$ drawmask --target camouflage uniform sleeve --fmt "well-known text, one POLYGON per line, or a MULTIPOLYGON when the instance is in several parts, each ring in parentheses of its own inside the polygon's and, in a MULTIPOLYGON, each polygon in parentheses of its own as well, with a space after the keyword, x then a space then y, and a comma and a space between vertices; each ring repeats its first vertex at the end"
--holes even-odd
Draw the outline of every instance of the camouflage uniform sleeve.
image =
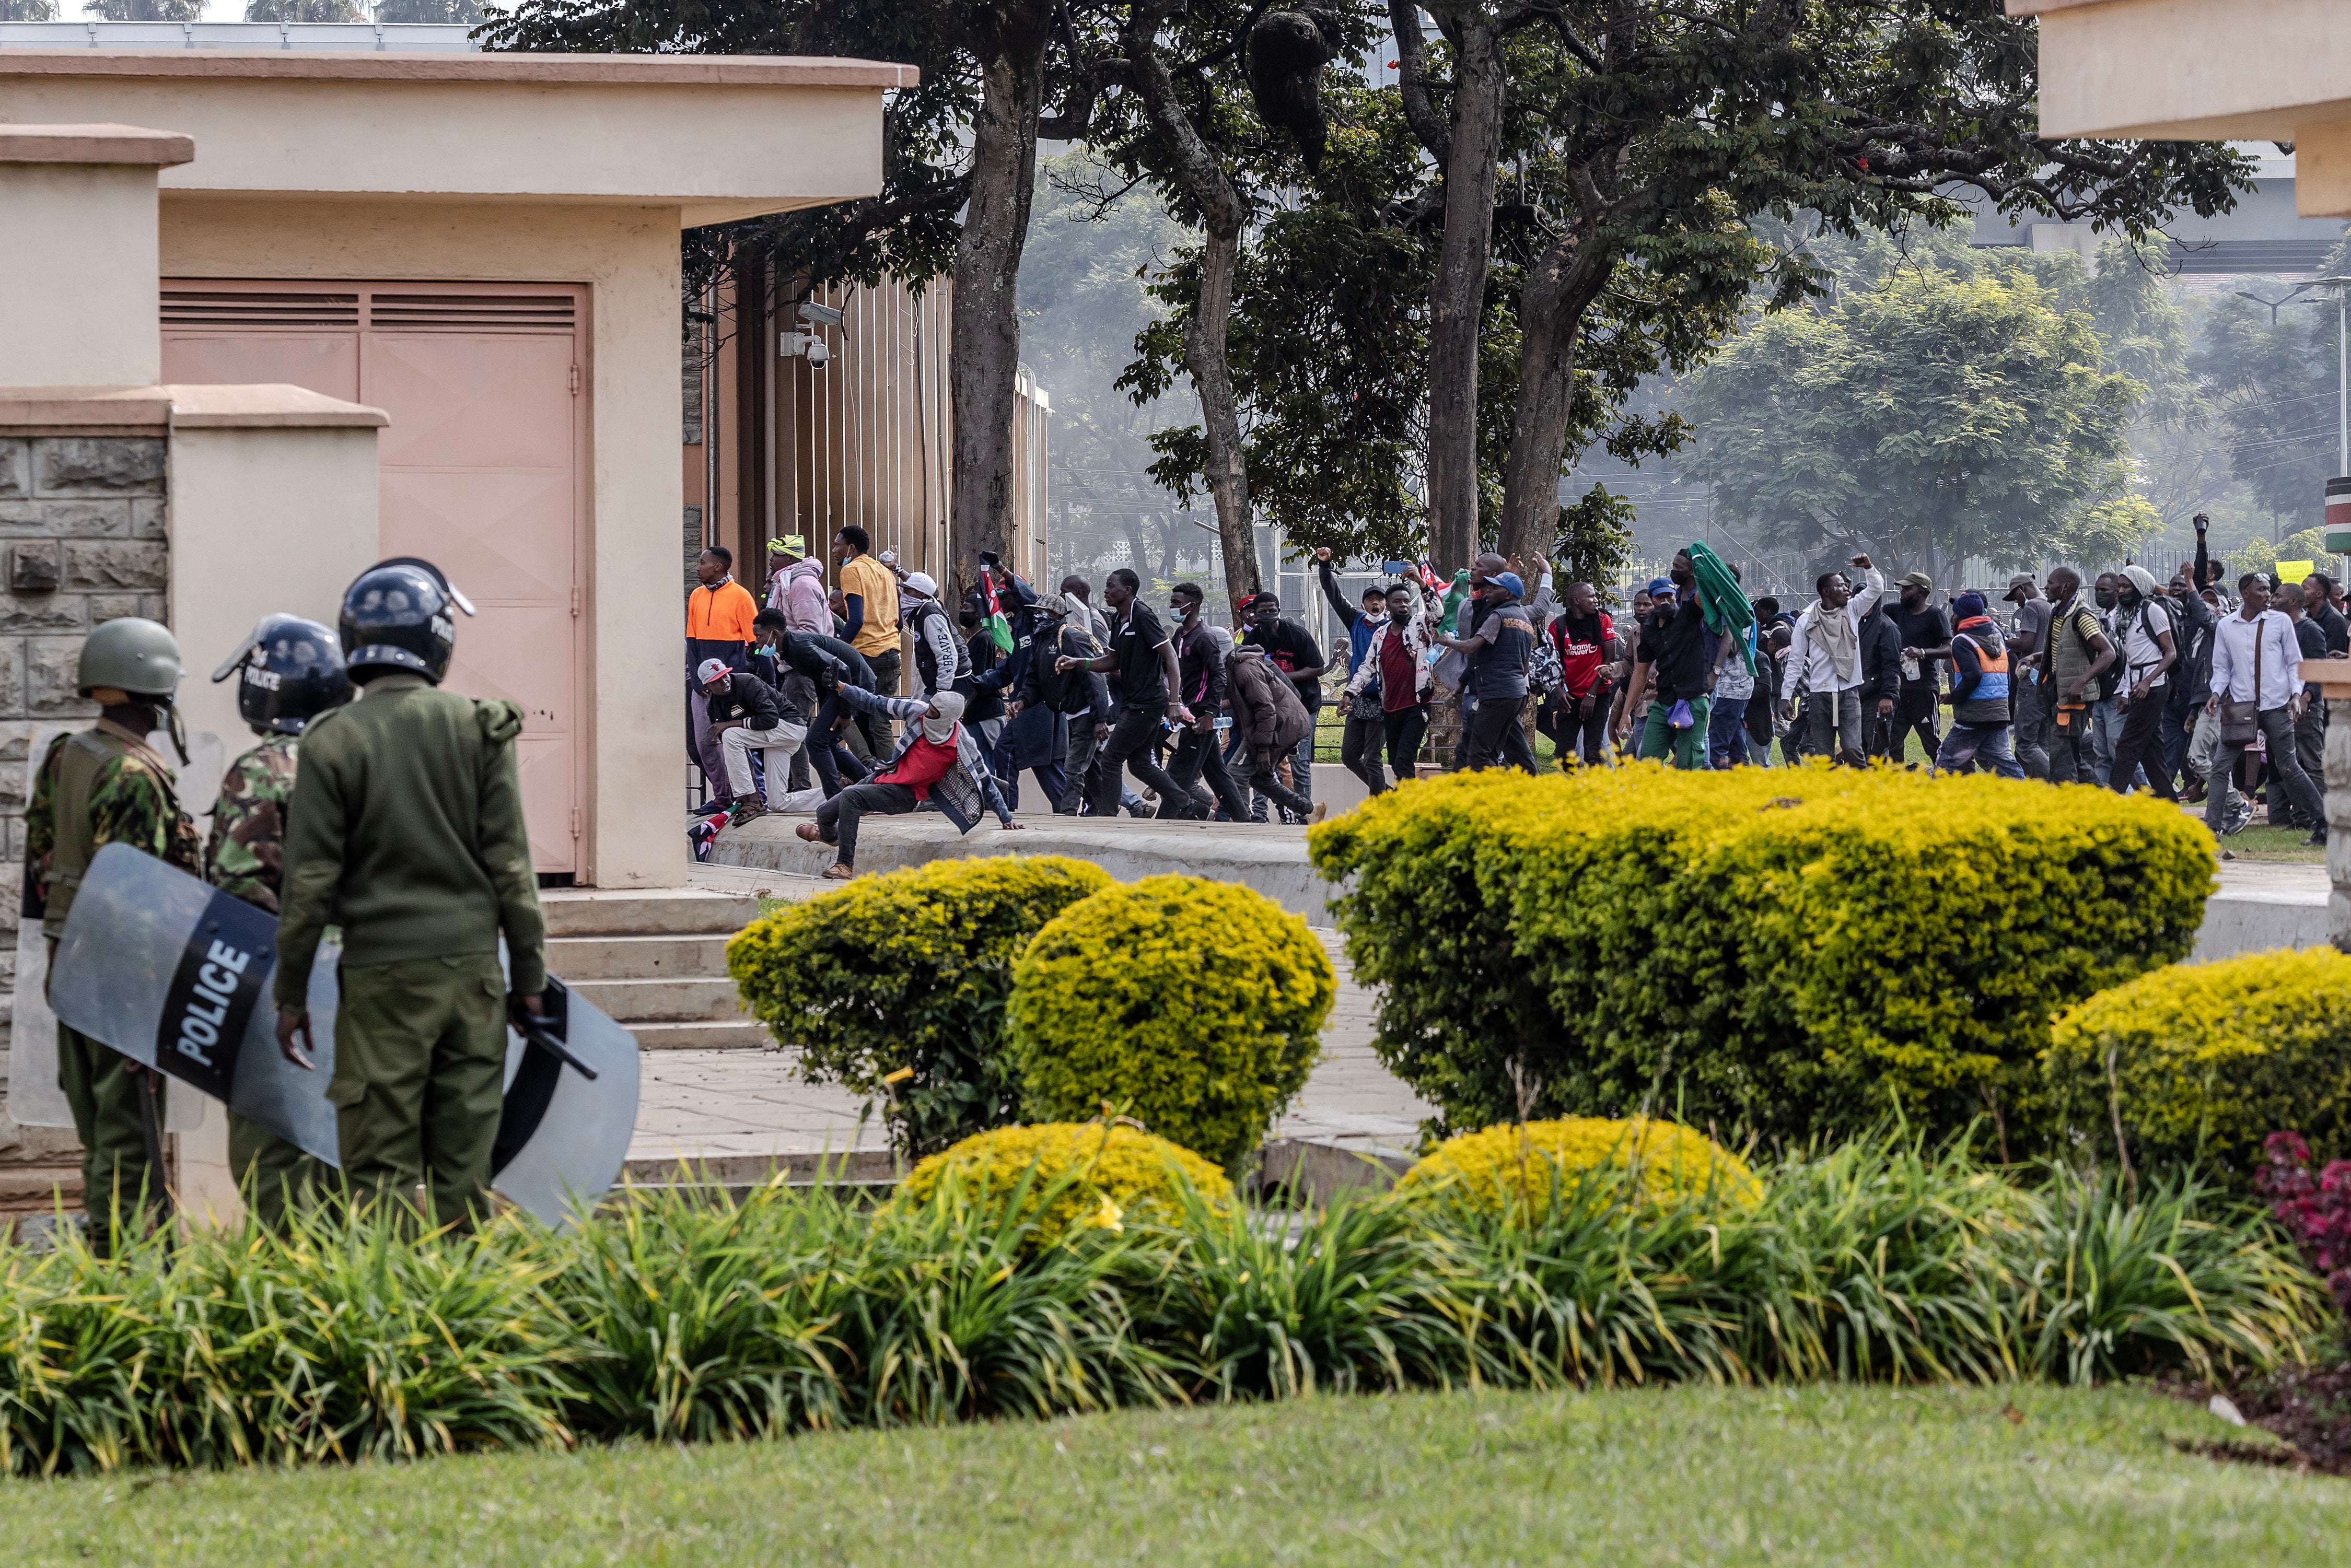
POLYGON ((53 739, 37 772, 29 803, 25 815, 26 844, 26 884, 44 904, 47 896, 56 841, 54 795, 57 757, 70 737, 60 735, 53 739))
POLYGON ((296 757, 291 744, 272 739, 243 755, 228 771, 214 806, 205 857, 207 878, 217 887, 271 914, 278 913, 286 810, 294 786, 296 757))
POLYGON ((100 767, 93 782, 89 805, 93 851, 109 843, 123 842, 193 873, 201 873, 201 850, 189 820, 179 810, 167 782, 157 776, 149 764, 132 756, 111 758, 100 767))

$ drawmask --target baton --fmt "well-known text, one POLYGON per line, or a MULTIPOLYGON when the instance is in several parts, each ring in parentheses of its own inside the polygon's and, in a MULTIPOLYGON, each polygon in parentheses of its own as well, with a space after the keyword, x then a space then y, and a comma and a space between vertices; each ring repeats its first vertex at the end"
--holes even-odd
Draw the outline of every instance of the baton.
POLYGON ((173 1214, 175 1207, 165 1175, 163 1140, 158 1101, 159 1074, 153 1070, 141 1068, 137 1071, 137 1093, 143 1142, 148 1158, 153 1198, 162 1214, 173 1214))
POLYGON ((526 1021, 519 1026, 526 1038, 544 1049, 588 1080, 593 1082, 599 1078, 598 1071, 574 1054, 540 1022, 526 1014, 526 1021))

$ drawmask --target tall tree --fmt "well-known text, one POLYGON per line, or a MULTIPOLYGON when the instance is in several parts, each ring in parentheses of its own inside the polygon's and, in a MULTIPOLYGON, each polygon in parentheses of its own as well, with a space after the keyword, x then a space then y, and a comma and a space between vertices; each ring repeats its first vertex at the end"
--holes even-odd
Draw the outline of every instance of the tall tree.
MULTIPOLYGON (((2219 410, 2219 423, 2229 435, 2231 470, 2269 514, 2272 539, 2293 531, 2322 507, 2326 479, 2336 472, 2337 452, 2335 311, 2293 300, 2273 311, 2257 299, 2234 294, 2213 304, 2189 362, 2219 410)), ((2286 287, 2263 287, 2251 279, 2248 293, 2283 300, 2289 292, 2286 287)))
POLYGON ((2010 569, 2061 557, 2113 559, 2149 535, 2158 520, 2134 487, 2127 439, 2141 385, 2103 364, 2103 348, 2087 311, 2064 311, 2027 268, 1963 278, 1938 269, 1899 271, 1834 306, 1767 315, 1723 350, 1697 378, 1687 410, 1706 434, 1698 469, 1712 486, 1717 507, 1752 523, 1764 538, 1831 563, 1865 549, 1896 570, 1920 570, 1954 590, 1962 561, 1973 556, 2010 569))
MULTIPOLYGON (((1655 344, 1659 360, 1697 356, 1736 319, 1727 307, 1765 277, 1783 306, 1818 284, 1799 261, 1757 246, 1743 227, 1756 216, 1810 210, 1839 233, 1959 215, 1948 193, 1955 183, 1975 187, 2000 210, 2110 225, 2137 236, 2181 205, 2210 214, 2249 185, 2250 161, 2226 148, 2200 144, 2056 141, 2036 134, 2034 25, 1989 0, 1447 0, 1433 7, 1446 48, 1424 50, 1415 7, 1394 5, 1401 101, 1437 173, 1447 231, 1431 293, 1429 500, 1432 544, 1441 560, 1458 561, 1478 535, 1498 536, 1506 551, 1541 547, 1557 528, 1559 469, 1574 446, 1578 382, 1604 313, 1655 344), (1467 530, 1460 416, 1479 402, 1474 370, 1447 334, 1482 298, 1486 258, 1511 256, 1520 264, 1519 386, 1500 517, 1467 530), (1493 204, 1503 157, 1516 162, 1514 202, 1493 204), (1502 38, 1507 69, 1491 68, 1493 38, 1502 38), (1442 127, 1429 106, 1450 98, 1442 127)), ((1407 213, 1429 210, 1427 192, 1401 204, 1407 213)))
POLYGON ((1039 137, 1070 140, 1085 134, 1093 100, 1087 50, 1100 48, 1101 15, 1084 0, 519 0, 510 8, 490 7, 479 34, 487 47, 510 49, 852 56, 915 65, 922 81, 895 94, 883 111, 883 190, 874 197, 699 232, 688 249, 689 277, 733 268, 764 277, 779 299, 799 298, 827 282, 877 282, 885 272, 919 282, 950 272, 956 302, 948 377, 954 427, 954 535, 974 551, 1010 551, 1012 431, 1019 356, 1017 268, 1029 227, 1039 137))
POLYGON ((1200 400, 1196 470, 1213 501, 1230 594, 1253 594, 1260 585, 1242 408, 1230 367, 1228 334, 1246 233, 1282 187, 1313 175, 1323 163, 1329 130, 1322 104, 1323 69, 1335 57, 1367 47, 1374 36, 1365 15, 1332 9, 1275 10, 1237 0, 1131 0, 1120 29, 1118 57, 1102 73, 1118 86, 1098 118, 1094 152, 1134 181, 1149 181, 1176 217, 1197 230, 1200 239, 1162 287, 1163 295, 1182 297, 1183 308, 1170 340, 1200 400))

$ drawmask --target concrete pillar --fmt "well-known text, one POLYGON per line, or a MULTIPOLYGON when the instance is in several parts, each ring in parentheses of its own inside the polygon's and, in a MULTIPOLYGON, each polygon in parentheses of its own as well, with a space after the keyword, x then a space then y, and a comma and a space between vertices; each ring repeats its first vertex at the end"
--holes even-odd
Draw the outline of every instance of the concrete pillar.
POLYGON ((158 170, 193 160, 193 142, 184 135, 112 124, 0 126, 0 387, 138 387, 155 383, 160 372, 158 170))
POLYGON ((2351 662, 2304 663, 2303 672, 2306 681, 2318 686, 2331 705, 2324 747, 2328 836, 2326 863, 2331 885, 2328 904, 2329 936, 2338 948, 2351 953, 2351 662), (2333 714, 2342 712, 2345 722, 2335 722, 2333 714))

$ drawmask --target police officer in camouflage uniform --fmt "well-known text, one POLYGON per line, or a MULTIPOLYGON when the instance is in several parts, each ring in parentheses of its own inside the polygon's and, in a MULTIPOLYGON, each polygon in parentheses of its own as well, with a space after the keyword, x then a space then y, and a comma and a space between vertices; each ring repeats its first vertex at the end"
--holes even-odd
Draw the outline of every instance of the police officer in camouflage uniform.
MULTIPOLYGON (((85 639, 78 663, 78 692, 100 705, 100 717, 91 729, 55 740, 42 759, 26 814, 26 917, 41 917, 52 957, 83 876, 99 847, 124 842, 192 873, 201 871, 201 852, 192 822, 177 803, 172 769, 147 742, 168 713, 177 739, 177 716, 172 710, 182 671, 177 644, 168 629, 152 621, 129 616, 102 623, 85 639)), ((94 1249, 110 1252, 115 1223, 162 1204, 165 1174, 152 1164, 141 1101, 150 1100, 154 1127, 161 1129, 164 1107, 162 1077, 61 1023, 57 1027, 58 1079, 83 1148, 83 1197, 94 1249)))
POLYGON ((523 716, 510 701, 475 701, 438 688, 450 663, 456 610, 473 610, 431 563, 405 557, 371 567, 348 589, 338 630, 360 697, 310 721, 288 812, 275 989, 281 1051, 308 1068, 308 978, 324 926, 339 918, 343 938, 330 1100, 337 1108, 341 1172, 355 1199, 406 1202, 419 1182, 427 1184, 431 1217, 465 1227, 486 1208, 492 1150, 503 1102, 508 1012, 543 1014, 544 926, 527 837, 515 747, 523 716), (508 953, 512 989, 498 963, 501 934, 508 953))
MULTIPOLYGON (((297 775, 298 737, 311 717, 350 699, 351 686, 334 632, 316 622, 282 613, 266 618, 211 677, 217 683, 237 675, 239 713, 262 741, 229 765, 214 809, 205 860, 212 884, 274 915, 278 913, 285 816, 297 775)), ((315 1192, 331 1190, 337 1180, 332 1167, 231 1110, 228 1114, 230 1170, 265 1225, 278 1229, 289 1203, 308 1203, 315 1192)))

